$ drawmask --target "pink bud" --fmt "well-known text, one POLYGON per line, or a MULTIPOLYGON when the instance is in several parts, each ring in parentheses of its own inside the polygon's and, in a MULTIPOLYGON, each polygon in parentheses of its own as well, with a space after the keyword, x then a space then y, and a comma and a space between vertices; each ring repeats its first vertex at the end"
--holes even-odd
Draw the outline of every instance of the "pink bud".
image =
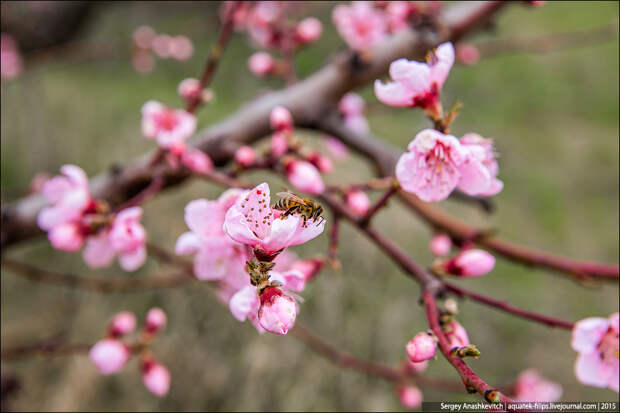
POLYGON ((289 145, 288 144, 288 140, 286 134, 282 132, 276 132, 273 136, 271 140, 271 156, 278 158, 285 154, 288 150, 289 145))
POLYGON ((134 314, 128 311, 124 311, 119 313, 115 315, 110 324, 108 328, 111 336, 117 338, 126 335, 130 333, 135 329, 136 325, 136 318, 134 314))
POLYGON ((451 348, 468 346, 470 343, 467 333, 464 327, 457 321, 453 320, 447 324, 444 328, 444 332, 446 337, 450 342, 451 348))
POLYGON ((78 224, 72 223, 67 223, 53 227, 48 233, 48 237, 53 247, 60 250, 71 252, 79 250, 82 246, 84 241, 84 237, 80 231, 78 224))
POLYGON ((326 139, 326 145, 327 149, 333 157, 337 160, 342 160, 346 159, 349 153, 347 146, 337 139, 333 137, 329 136, 326 139))
POLYGON ((398 388, 398 394, 401 404, 406 408, 411 409, 415 409, 420 407, 423 399, 423 395, 421 391, 415 386, 410 385, 398 388))
POLYGON ((480 57, 480 53, 479 49, 475 46, 470 44, 461 44, 456 47, 456 56, 457 60, 466 65, 475 65, 479 61, 480 57))
POLYGON ((425 332, 421 332, 414 336, 411 341, 407 343, 406 347, 407 353, 411 361, 416 362, 421 362, 433 358, 435 354, 436 348, 436 341, 432 336, 425 332))
POLYGON ((157 307, 152 307, 148 312, 146 316, 145 330, 150 333, 155 333, 161 331, 165 326, 167 322, 167 317, 165 313, 162 309, 157 307))
POLYGON ((151 53, 143 50, 139 50, 133 55, 132 60, 132 64, 134 68, 137 72, 142 74, 151 72, 155 66, 155 62, 153 57, 151 53))
POLYGON ((102 375, 110 375, 119 372, 125 365, 129 359, 130 355, 130 352, 126 345, 115 339, 105 339, 98 342, 90 349, 89 356, 91 360, 96 366, 102 375))
POLYGON ((333 164, 331 160, 327 157, 318 152, 314 151, 309 155, 308 160, 322 173, 330 173, 333 169, 333 164))
POLYGON ((185 167, 195 172, 200 174, 204 174, 210 172, 213 168, 213 163, 209 156, 203 152, 197 149, 192 148, 188 148, 182 153, 181 157, 181 161, 185 167))
POLYGON ((363 216, 368 212, 370 205, 370 201, 366 193, 358 189, 351 189, 346 194, 346 201, 349 207, 358 215, 363 216))
POLYGON ((252 54, 248 60, 248 66, 251 72, 256 76, 263 77, 270 74, 274 71, 275 67, 275 62, 273 58, 269 53, 263 52, 257 52, 252 54))
POLYGON ((302 44, 306 44, 311 43, 315 41, 321 36, 323 28, 321 21, 313 17, 309 17, 302 20, 298 25, 296 29, 296 37, 298 42, 302 44))
POLYGON ((170 374, 167 368, 155 361, 149 360, 143 362, 142 369, 142 379, 145 386, 150 392, 159 397, 163 397, 168 393, 170 386, 170 374))
POLYGON ((495 264, 495 259, 491 254, 486 251, 478 249, 466 249, 461 252, 443 264, 443 269, 450 274, 466 277, 475 277, 485 275, 493 269, 495 264))
POLYGON ((283 294, 279 288, 271 287, 267 287, 260 296, 261 305, 258 314, 260 325, 267 331, 277 334, 285 335, 294 325, 297 313, 296 305, 292 298, 283 294))
POLYGON ((323 260, 319 258, 309 258, 311 259, 297 260, 291 264, 290 269, 299 271, 304 275, 306 283, 307 282, 314 278, 324 264, 323 260))
POLYGON ((438 233, 433 236, 430 242, 429 246, 431 251, 433 255, 438 256, 443 256, 447 255, 450 251, 452 244, 451 238, 447 234, 443 233, 438 233))
POLYGON ((185 36, 180 35, 172 38, 169 44, 169 48, 171 57, 178 60, 183 61, 188 60, 192 56, 193 52, 193 45, 190 39, 185 36))
POLYGON ((242 146, 237 149, 235 156, 235 161, 239 164, 246 167, 252 165, 254 162, 256 157, 254 149, 248 146, 242 146))
POLYGON ((192 78, 186 78, 179 84, 178 88, 178 92, 181 97, 188 100, 195 99, 200 96, 201 88, 199 80, 192 78))
POLYGON ((308 193, 317 195, 322 193, 325 189, 325 187, 320 174, 316 167, 310 163, 305 161, 293 160, 286 164, 286 171, 288 179, 295 188, 308 193))
POLYGON ((149 26, 139 26, 133 33, 132 37, 136 46, 142 49, 149 49, 151 46, 154 39, 156 35, 155 31, 149 26))
POLYGON ((276 106, 272 111, 270 115, 270 121, 272 129, 279 131, 288 130, 292 130, 293 126, 293 121, 292 116, 289 110, 282 106, 276 106))

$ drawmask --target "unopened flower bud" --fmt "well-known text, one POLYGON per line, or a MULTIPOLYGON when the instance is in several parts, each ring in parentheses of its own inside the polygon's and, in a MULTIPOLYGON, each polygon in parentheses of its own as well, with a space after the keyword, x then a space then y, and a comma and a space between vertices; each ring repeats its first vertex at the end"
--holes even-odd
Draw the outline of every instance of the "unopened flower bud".
POLYGON ((319 172, 315 166, 308 162, 296 160, 292 160, 286 163, 285 167, 288 179, 294 187, 302 191, 317 195, 322 193, 325 189, 325 186, 319 172))
POLYGON ((291 297, 284 295, 280 289, 275 287, 267 287, 262 293, 260 297, 261 304, 259 309, 258 316, 260 325, 266 330, 273 333, 283 335, 287 333, 294 325, 297 313, 296 305, 294 301, 291 297))
POLYGON ((451 238, 447 234, 443 233, 436 233, 432 238, 429 245, 431 251, 433 255, 441 257, 447 255, 450 251, 452 244, 451 238))
POLYGON ((167 317, 165 313, 162 309, 157 307, 152 307, 148 312, 146 316, 145 326, 145 330, 150 333, 153 334, 162 330, 165 326, 167 322, 167 317))
POLYGON ((464 64, 469 66, 474 65, 479 61, 480 57, 480 53, 479 49, 475 46, 470 44, 461 44, 456 47, 456 56, 457 60, 464 64))
POLYGON ((407 353, 409 357, 412 362, 421 362, 433 358, 435 354, 436 348, 436 341, 432 336, 425 332, 421 332, 415 336, 407 343, 406 347, 407 353))
POLYGON ((288 140, 286 134, 282 132, 277 132, 272 136, 271 143, 271 155, 276 158, 278 158, 285 154, 288 150, 289 145, 288 144, 288 140))
POLYGON ((111 336, 117 338, 126 335, 130 333, 135 329, 136 325, 136 318, 134 314, 128 311, 124 311, 119 313, 115 315, 111 322, 109 326, 109 332, 111 336))
POLYGON ((314 165, 321 173, 330 173, 333 169, 333 164, 331 160, 327 157, 316 151, 313 151, 308 157, 308 161, 314 165))
POLYGON ((249 146, 242 146, 237 149, 235 156, 235 161, 239 164, 245 167, 252 165, 254 163, 256 156, 254 149, 249 146))
POLYGON ((191 100, 195 99, 199 97, 201 93, 201 87, 200 83, 197 79, 193 78, 186 78, 179 84, 178 88, 178 92, 181 97, 187 100, 191 100))
POLYGON ((397 392, 401 403, 405 408, 411 409, 415 409, 420 407, 423 399, 423 395, 421 391, 416 387, 412 385, 408 385, 399 388, 397 392))
POLYGON ((443 270, 448 273, 451 274, 464 277, 475 277, 485 275, 493 269, 495 264, 495 259, 491 254, 486 251, 478 249, 468 249, 461 252, 441 265, 443 270))
POLYGON ((420 362, 415 362, 411 361, 408 357, 404 360, 406 371, 414 375, 419 374, 425 371, 428 366, 428 360, 427 360, 420 362))
POLYGON ((296 35, 297 41, 302 44, 306 44, 311 43, 315 41, 321 36, 323 28, 321 21, 313 17, 308 17, 299 22, 296 29, 296 35))
POLYGON ((366 193, 358 189, 353 189, 346 192, 346 201, 348 206, 357 214, 361 216, 365 216, 368 211, 370 207, 370 201, 366 193))
POLYGON ((89 351, 89 357, 102 375, 110 375, 119 372, 126 364, 130 357, 130 351, 125 344, 115 339, 110 339, 99 340, 89 351))
POLYGON ((167 368, 161 364, 151 359, 143 360, 142 367, 142 379, 144 384, 148 391, 159 397, 163 397, 168 393, 170 385, 170 374, 167 368))
POLYGON ((270 122, 272 129, 278 131, 287 130, 291 130, 293 127, 293 119, 291 114, 289 110, 282 106, 277 106, 271 111, 270 118, 270 122))
POLYGON ((273 58, 269 53, 263 52, 257 52, 252 54, 248 60, 248 66, 251 72, 256 76, 263 77, 273 72, 275 68, 275 62, 273 58))

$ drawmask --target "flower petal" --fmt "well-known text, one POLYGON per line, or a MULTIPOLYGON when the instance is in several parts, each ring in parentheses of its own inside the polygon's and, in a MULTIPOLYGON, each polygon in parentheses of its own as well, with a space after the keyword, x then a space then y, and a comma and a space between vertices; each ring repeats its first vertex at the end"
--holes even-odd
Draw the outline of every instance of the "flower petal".
POLYGON ((593 352, 588 354, 579 354, 575 363, 575 373, 577 378, 581 383, 592 386, 607 388, 612 372, 611 368, 604 363, 598 352, 593 352))
POLYGON ((391 106, 404 107, 408 107, 413 106, 413 99, 415 95, 412 91, 404 87, 402 84, 394 82, 384 83, 377 79, 374 84, 374 89, 376 97, 383 103, 391 106))
POLYGON ((134 271, 143 265, 146 260, 147 255, 146 248, 142 246, 131 252, 123 253, 119 254, 119 263, 122 268, 126 271, 134 271))
POLYGON ((103 268, 109 266, 112 262, 116 254, 116 253, 110 244, 107 231, 101 231, 98 235, 88 237, 85 248, 83 251, 83 259, 90 268, 103 268))
POLYGON ((593 353, 610 326, 609 320, 604 318, 596 317, 591 317, 578 321, 575 325, 572 332, 572 338, 571 345, 574 350, 580 353, 593 353))
POLYGON ((195 233, 191 232, 186 232, 179 237, 176 243, 175 248, 175 253, 178 255, 184 255, 196 253, 199 249, 201 245, 198 237, 195 233))

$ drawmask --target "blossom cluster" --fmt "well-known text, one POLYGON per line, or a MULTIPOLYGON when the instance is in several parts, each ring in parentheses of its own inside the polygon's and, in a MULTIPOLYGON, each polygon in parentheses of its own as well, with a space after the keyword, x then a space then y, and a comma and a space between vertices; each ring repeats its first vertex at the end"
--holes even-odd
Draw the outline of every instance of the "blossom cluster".
POLYGON ((133 42, 133 50, 132 63, 136 71, 140 73, 147 73, 152 71, 155 65, 155 61, 154 56, 164 59, 174 59, 180 61, 186 61, 192 56, 194 47, 192 41, 184 35, 171 36, 167 34, 157 34, 150 26, 140 26, 134 31, 132 36, 133 42))
POLYGON ((63 175, 50 178, 42 185, 41 192, 51 205, 42 209, 38 215, 37 220, 39 227, 47 232, 51 245, 57 249, 70 252, 80 250, 84 244, 83 257, 86 263, 92 268, 107 267, 117 257, 122 268, 128 271, 133 271, 140 267, 146 259, 146 231, 140 223, 142 212, 141 207, 130 207, 111 214, 106 204, 91 197, 86 174, 82 169, 74 165, 65 165, 60 168, 63 175))
POLYGON ((137 323, 134 313, 126 311, 116 314, 108 326, 106 336, 90 348, 89 355, 90 359, 102 375, 112 375, 121 372, 133 355, 139 355, 142 380, 147 390, 157 396, 162 397, 168 393, 170 385, 170 374, 167 368, 155 359, 148 349, 149 344, 156 334, 163 330, 167 322, 167 316, 161 308, 154 307, 147 312, 139 341, 131 345, 121 340, 135 331, 137 323))

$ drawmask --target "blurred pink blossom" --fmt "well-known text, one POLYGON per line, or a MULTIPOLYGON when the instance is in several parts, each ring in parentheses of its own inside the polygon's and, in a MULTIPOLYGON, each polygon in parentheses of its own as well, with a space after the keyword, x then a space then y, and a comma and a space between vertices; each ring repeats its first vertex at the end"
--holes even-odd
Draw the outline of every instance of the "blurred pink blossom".
POLYGON ((370 207, 370 201, 366 193, 358 189, 353 189, 346 192, 346 200, 347 204, 357 215, 362 216, 366 215, 370 207))
POLYGON ((607 318, 591 317, 579 321, 573 326, 571 347, 579 353, 575 365, 575 373, 578 380, 585 385, 607 388, 619 392, 619 313, 615 312, 607 318))
POLYGON ((432 238, 430 242, 429 247, 433 255, 440 257, 447 255, 450 252, 452 244, 451 238, 445 233, 436 233, 432 238))
POLYGON ((158 362, 151 360, 147 360, 142 362, 142 377, 143 383, 149 392, 159 397, 163 397, 168 393, 170 386, 170 374, 167 368, 158 362))
POLYGON ((108 329, 111 336, 115 338, 121 337, 130 333, 133 332, 136 326, 136 318, 134 314, 128 311, 124 311, 115 315, 110 324, 108 329))
POLYGON ((285 132, 277 132, 272 136, 271 143, 271 155, 276 158, 278 158, 287 153, 289 148, 288 139, 285 132))
POLYGON ((188 100, 192 100, 198 98, 202 91, 200 83, 198 79, 192 78, 186 78, 179 84, 178 88, 178 92, 180 96, 184 99, 188 100))
POLYGON ((513 399, 518 402, 554 402, 560 399, 563 391, 562 386, 558 384, 545 379, 534 369, 527 369, 519 374, 515 383, 513 399))
POLYGON ((475 65, 479 61, 480 57, 480 52, 478 48, 474 45, 468 44, 458 44, 456 47, 456 59, 460 62, 466 65, 475 65))
POLYGON ((131 355, 128 347, 118 340, 110 338, 97 342, 89 351, 89 357, 102 375, 109 375, 117 373, 125 366, 131 355))
POLYGON ((153 307, 148 311, 146 316, 144 329, 149 333, 153 334, 159 332, 165 328, 167 321, 167 317, 165 313, 161 308, 157 307, 153 307))
POLYGON ((313 151, 307 156, 307 160, 313 165, 322 173, 327 174, 333 171, 333 164, 330 158, 324 155, 317 151, 313 151))
POLYGON ((408 385, 399 387, 397 391, 401 403, 405 408, 412 409, 416 409, 420 407, 423 399, 423 395, 421 391, 416 387, 412 385, 408 385))
POLYGON ((152 49, 155 54, 156 55, 161 58, 170 58, 172 55, 172 37, 166 34, 159 34, 154 37, 151 44, 152 49))
POLYGON ((173 58, 182 61, 188 60, 193 54, 193 44, 189 38, 182 35, 177 35, 179 36, 172 37, 169 42, 169 47, 168 45, 170 56, 173 58))
POLYGON ((235 160, 238 164, 246 167, 251 166, 254 162, 256 158, 256 154, 253 148, 249 146, 243 146, 239 147, 235 153, 235 160))
POLYGON ((351 49, 359 51, 367 50, 385 37, 387 32, 387 24, 385 15, 380 11, 373 8, 370 2, 362 1, 356 1, 348 5, 339 5, 334 8, 332 14, 332 19, 339 33, 351 49))
POLYGON ((456 320, 452 320, 443 327, 445 336, 449 340, 451 348, 468 346, 470 343, 467 333, 464 327, 456 320))
POLYGON ((282 106, 277 106, 271 111, 270 116, 270 124, 272 128, 277 131, 287 131, 293 129, 293 119, 291 114, 289 110, 282 106))
POLYGON ((321 177, 320 173, 316 167, 309 162, 297 160, 290 160, 285 166, 287 177, 290 182, 295 188, 308 193, 316 195, 320 194, 325 190, 325 186, 321 177))
POLYGON ((330 154, 337 160, 343 160, 347 158, 349 154, 349 151, 346 145, 344 144, 338 139, 328 135, 325 139, 325 145, 330 154))
POLYGON ((115 218, 109 233, 110 246, 118 255, 119 263, 121 267, 127 271, 133 271, 140 267, 145 262, 147 254, 146 249, 146 232, 144 228, 140 223, 142 215, 142 207, 132 207, 123 210, 118 213, 115 218))
POLYGON ((248 60, 248 65, 249 69, 253 74, 257 76, 262 77, 266 76, 270 74, 275 70, 276 66, 275 60, 273 58, 269 53, 263 52, 257 52, 252 54, 248 60))
POLYGON ((159 145, 164 148, 169 148, 176 143, 183 142, 193 134, 196 128, 196 118, 191 114, 183 110, 170 108, 156 101, 149 101, 142 106, 142 133, 148 139, 156 139, 159 145))
POLYGON ((316 18, 312 17, 308 17, 299 22, 296 28, 296 37, 297 41, 301 44, 306 44, 314 42, 321 36, 323 28, 321 21, 316 18))
POLYGON ((135 29, 132 36, 134 42, 136 46, 142 49, 150 49, 153 41, 156 36, 155 32, 150 26, 142 25, 135 29))
POLYGON ((143 50, 138 50, 140 51, 136 51, 132 57, 132 64, 136 71, 143 74, 151 72, 155 66, 155 61, 151 53, 147 51, 143 50))
POLYGON ((181 153, 181 163, 187 168, 194 172, 200 174, 204 174, 210 172, 213 168, 213 163, 210 157, 205 153, 198 149, 188 147, 181 153))
POLYGON ((9 34, 3 33, 0 36, 0 72, 2 80, 8 80, 13 79, 19 76, 23 69, 23 64, 21 56, 19 52, 17 43, 13 36, 9 34))

